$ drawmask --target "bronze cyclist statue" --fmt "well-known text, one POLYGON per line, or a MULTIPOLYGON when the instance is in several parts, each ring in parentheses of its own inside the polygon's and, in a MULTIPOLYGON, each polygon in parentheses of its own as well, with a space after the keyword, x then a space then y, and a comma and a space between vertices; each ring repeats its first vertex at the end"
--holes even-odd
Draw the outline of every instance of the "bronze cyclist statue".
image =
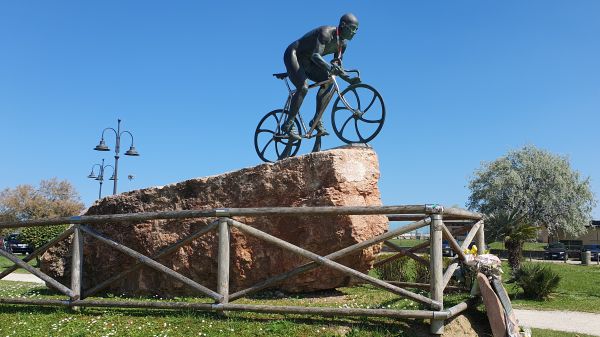
POLYGON ((312 152, 320 150, 322 136, 328 135, 320 118, 335 93, 338 96, 333 104, 330 122, 337 137, 346 143, 368 143, 380 132, 385 119, 385 106, 382 98, 378 91, 369 85, 361 82, 359 70, 343 70, 342 60, 348 41, 354 37, 358 28, 358 18, 349 12, 341 17, 338 26, 322 26, 312 30, 288 46, 284 54, 284 61, 287 72, 272 74, 277 78, 285 81, 288 91, 288 96, 283 109, 276 109, 266 114, 259 123, 255 131, 254 142, 256 152, 263 161, 271 162, 294 155, 298 152, 302 139, 316 138, 312 152), (307 127, 299 110, 309 89, 318 87, 316 113, 307 127), (342 90, 336 80, 338 76, 351 85, 342 90), (333 54, 333 59, 329 64, 322 56, 333 54), (357 76, 349 76, 353 72, 357 76), (289 85, 291 81, 294 88, 289 85))
MULTIPOLYGON (((349 12, 341 17, 338 26, 322 26, 312 30, 288 46, 284 54, 284 62, 290 81, 297 88, 292 98, 288 119, 283 127, 283 131, 289 134, 290 138, 301 139, 294 126, 293 122, 308 91, 308 79, 318 83, 327 80, 330 75, 337 75, 352 84, 361 81, 357 78, 349 78, 341 68, 341 63, 348 41, 352 39, 358 28, 358 18, 349 12), (329 64, 324 60, 323 55, 335 54, 333 61, 329 64)), ((317 95, 317 105, 314 119, 310 123, 310 127, 316 122, 317 136, 324 136, 328 134, 320 120, 315 120, 327 106, 333 95, 333 84, 320 85, 317 95)))

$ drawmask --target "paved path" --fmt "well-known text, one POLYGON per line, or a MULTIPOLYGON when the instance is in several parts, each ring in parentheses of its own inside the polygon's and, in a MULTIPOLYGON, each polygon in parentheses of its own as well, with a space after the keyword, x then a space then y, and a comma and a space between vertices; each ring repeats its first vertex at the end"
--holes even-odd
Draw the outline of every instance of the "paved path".
POLYGON ((32 274, 15 273, 11 273, 2 279, 4 281, 13 281, 28 282, 45 284, 45 282, 36 276, 32 274))
POLYGON ((600 336, 600 314, 566 311, 542 311, 532 310, 514 309, 516 315, 521 325, 536 328, 588 334, 595 336, 600 336))

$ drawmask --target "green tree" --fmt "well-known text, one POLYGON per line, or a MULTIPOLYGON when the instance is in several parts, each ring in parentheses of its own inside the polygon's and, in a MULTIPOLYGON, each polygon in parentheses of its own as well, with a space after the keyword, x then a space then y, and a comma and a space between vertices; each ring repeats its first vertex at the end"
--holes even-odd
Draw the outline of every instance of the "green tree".
POLYGON ((595 201, 590 186, 589 178, 582 179, 579 173, 571 168, 568 159, 531 146, 526 146, 488 163, 483 163, 481 168, 475 171, 474 176, 469 183, 471 193, 467 206, 489 216, 486 226, 486 234, 490 240, 503 240, 509 252, 509 263, 513 270, 520 268, 520 260, 523 244, 535 236, 536 231, 545 226, 552 235, 558 231, 574 235, 583 234, 591 219, 591 214, 595 201))
MULTIPOLYGON (((73 186, 67 180, 61 181, 54 178, 49 180, 42 180, 37 188, 31 185, 18 185, 13 189, 7 188, 0 192, 0 221, 18 221, 34 219, 69 216, 76 215, 80 213, 84 208, 83 202, 81 203, 79 195, 73 186)), ((58 226, 30 227, 21 229, 21 240, 36 247, 41 246, 49 241, 65 229, 67 225, 60 225, 58 226)))

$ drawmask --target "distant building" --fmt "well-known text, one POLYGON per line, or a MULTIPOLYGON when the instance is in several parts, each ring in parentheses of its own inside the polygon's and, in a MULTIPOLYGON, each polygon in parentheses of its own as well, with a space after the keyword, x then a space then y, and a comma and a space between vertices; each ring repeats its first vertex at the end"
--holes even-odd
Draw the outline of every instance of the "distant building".
POLYGON ((592 220, 590 224, 586 226, 587 232, 580 236, 574 236, 566 234, 560 232, 555 235, 549 236, 547 231, 545 228, 539 231, 538 236, 538 241, 543 242, 554 242, 562 240, 579 241, 581 245, 596 244, 600 244, 600 220, 592 220))

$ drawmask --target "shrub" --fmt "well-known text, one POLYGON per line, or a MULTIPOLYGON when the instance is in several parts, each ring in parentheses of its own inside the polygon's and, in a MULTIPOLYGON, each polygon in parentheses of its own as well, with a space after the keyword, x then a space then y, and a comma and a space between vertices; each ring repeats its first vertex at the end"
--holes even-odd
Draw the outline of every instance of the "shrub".
POLYGON ((25 243, 31 244, 34 248, 39 248, 53 239, 59 235, 69 227, 69 225, 63 225, 45 226, 35 227, 31 227, 23 228, 20 234, 19 239, 25 243))
MULTIPOLYGON (((409 265, 411 259, 405 256, 404 256, 384 264, 375 268, 376 272, 380 279, 390 281, 394 281, 407 282, 412 279, 411 274, 411 269, 409 265)), ((378 258, 379 261, 384 258, 378 258)), ((389 256, 384 256, 385 258, 389 256)))
POLYGON ((527 298, 542 300, 546 300, 552 292, 554 292, 558 286, 560 281, 560 276, 548 266, 543 266, 539 264, 530 264, 522 266, 513 273, 513 278, 512 282, 523 289, 523 295, 527 298))

